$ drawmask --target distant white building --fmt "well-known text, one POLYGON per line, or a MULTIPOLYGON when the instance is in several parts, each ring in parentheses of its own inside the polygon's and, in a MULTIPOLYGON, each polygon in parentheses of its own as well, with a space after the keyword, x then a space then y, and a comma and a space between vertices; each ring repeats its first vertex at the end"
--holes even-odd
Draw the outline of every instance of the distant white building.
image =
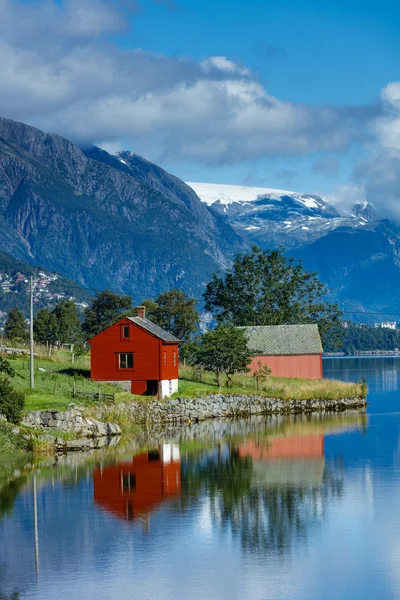
POLYGON ((377 328, 385 328, 395 330, 397 326, 397 322, 395 321, 384 321, 386 322, 376 323, 375 323, 374 327, 377 328))

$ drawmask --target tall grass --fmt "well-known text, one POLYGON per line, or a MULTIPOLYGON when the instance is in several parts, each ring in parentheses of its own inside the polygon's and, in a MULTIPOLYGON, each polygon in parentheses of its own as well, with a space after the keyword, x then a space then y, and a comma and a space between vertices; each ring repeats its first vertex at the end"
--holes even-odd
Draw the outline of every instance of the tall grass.
POLYGON ((218 388, 214 373, 204 372, 201 377, 201 381, 198 381, 198 375, 192 367, 181 367, 180 372, 179 391, 174 397, 183 396, 195 397, 201 395, 220 392, 238 394, 256 394, 285 400, 296 399, 302 400, 319 399, 331 399, 336 400, 351 397, 365 397, 366 392, 365 385, 358 383, 348 383, 335 380, 324 379, 320 380, 300 379, 292 379, 273 377, 267 377, 265 381, 259 383, 258 389, 254 378, 250 375, 234 375, 231 387, 226 387, 226 379, 223 381, 224 385, 218 388))

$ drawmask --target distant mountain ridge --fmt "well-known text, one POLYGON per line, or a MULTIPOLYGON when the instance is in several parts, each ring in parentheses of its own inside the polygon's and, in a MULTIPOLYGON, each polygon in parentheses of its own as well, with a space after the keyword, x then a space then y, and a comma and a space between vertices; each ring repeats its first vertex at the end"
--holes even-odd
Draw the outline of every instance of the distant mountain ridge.
POLYGON ((356 228, 365 226, 367 222, 376 220, 372 205, 367 207, 360 203, 355 203, 354 209, 348 214, 340 214, 336 208, 318 196, 283 190, 269 188, 201 183, 189 183, 203 202, 209 206, 214 213, 222 215, 238 233, 261 247, 283 244, 288 248, 296 247, 316 240, 323 235, 340 227, 356 228))

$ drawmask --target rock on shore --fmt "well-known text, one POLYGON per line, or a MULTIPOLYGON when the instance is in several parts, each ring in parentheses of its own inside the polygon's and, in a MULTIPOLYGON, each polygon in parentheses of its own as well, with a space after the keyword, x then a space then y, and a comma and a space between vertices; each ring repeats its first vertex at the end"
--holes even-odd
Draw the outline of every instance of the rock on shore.
POLYGON ((43 411, 27 411, 25 414, 21 424, 25 426, 40 429, 75 433, 82 437, 91 438, 98 438, 116 436, 121 434, 121 430, 119 426, 115 424, 101 422, 95 419, 84 416, 83 409, 77 407, 72 403, 66 411, 51 410, 43 411))

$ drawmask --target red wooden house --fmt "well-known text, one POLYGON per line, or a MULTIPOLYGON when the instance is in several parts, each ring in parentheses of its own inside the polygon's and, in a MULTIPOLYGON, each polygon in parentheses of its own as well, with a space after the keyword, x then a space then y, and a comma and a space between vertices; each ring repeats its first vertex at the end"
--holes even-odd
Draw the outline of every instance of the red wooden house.
POLYGON ((249 348, 252 354, 252 361, 249 367, 252 374, 262 365, 267 365, 271 370, 271 375, 278 377, 316 379, 323 378, 322 365, 322 357, 323 349, 317 324, 301 324, 299 325, 259 326, 251 326, 245 327, 249 348))
POLYGON ((137 307, 137 317, 126 317, 89 340, 91 347, 91 378, 95 380, 119 385, 124 389, 134 394, 142 394, 157 395, 161 398, 167 397, 178 391, 178 351, 180 340, 145 318, 145 307, 137 307))

